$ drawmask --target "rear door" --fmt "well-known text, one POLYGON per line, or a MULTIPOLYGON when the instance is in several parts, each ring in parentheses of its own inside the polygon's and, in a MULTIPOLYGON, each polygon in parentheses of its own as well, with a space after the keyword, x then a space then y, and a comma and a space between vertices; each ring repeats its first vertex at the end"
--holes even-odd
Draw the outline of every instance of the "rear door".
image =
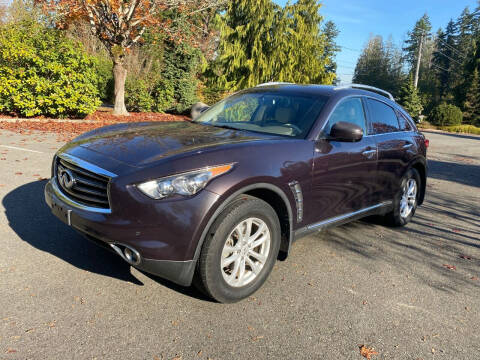
POLYGON ((351 122, 361 127, 367 135, 366 119, 363 101, 361 97, 351 97, 342 100, 331 113, 324 129, 322 138, 316 141, 315 148, 312 194, 310 213, 314 215, 310 222, 314 223, 363 209, 374 204, 371 194, 376 184, 376 176, 375 178, 377 155, 375 142, 372 137, 364 136, 360 142, 342 142, 330 140, 326 136, 334 124, 340 121, 351 122))
POLYGON ((378 186, 379 191, 377 195, 380 202, 392 200, 395 194, 399 189, 401 180, 407 169, 408 165, 415 155, 416 145, 412 138, 412 130, 410 124, 406 122, 396 110, 385 102, 375 99, 367 98, 368 110, 368 117, 369 121, 368 128, 369 134, 374 138, 378 152, 377 174, 378 186))

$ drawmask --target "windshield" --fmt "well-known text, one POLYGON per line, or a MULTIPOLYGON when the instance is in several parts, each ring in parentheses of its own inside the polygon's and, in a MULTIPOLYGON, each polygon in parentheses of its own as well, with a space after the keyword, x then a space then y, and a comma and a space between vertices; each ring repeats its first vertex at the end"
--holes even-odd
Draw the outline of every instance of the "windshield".
POLYGON ((328 97, 320 96, 296 95, 260 92, 258 93, 240 93, 227 98, 213 106, 198 117, 195 122, 217 126, 293 137, 298 138, 305 138, 313 125, 326 102, 328 97))

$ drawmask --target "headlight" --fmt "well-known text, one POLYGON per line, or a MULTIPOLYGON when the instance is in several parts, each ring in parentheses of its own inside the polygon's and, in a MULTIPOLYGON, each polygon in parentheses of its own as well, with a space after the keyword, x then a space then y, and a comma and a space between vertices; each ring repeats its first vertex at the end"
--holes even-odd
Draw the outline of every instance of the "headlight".
POLYGON ((190 196, 195 194, 204 188, 208 183, 212 179, 228 172, 233 168, 233 164, 205 168, 198 170, 167 177, 149 181, 141 184, 137 186, 144 194, 154 199, 162 199, 174 195, 179 195, 190 196))

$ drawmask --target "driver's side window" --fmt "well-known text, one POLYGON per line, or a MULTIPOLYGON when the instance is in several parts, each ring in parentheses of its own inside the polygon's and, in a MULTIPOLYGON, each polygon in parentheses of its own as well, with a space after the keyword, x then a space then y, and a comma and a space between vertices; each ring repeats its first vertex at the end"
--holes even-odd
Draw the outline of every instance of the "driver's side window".
POLYGON ((347 122, 352 123, 362 128, 365 136, 366 132, 366 119, 362 101, 361 98, 356 97, 344 100, 338 105, 330 116, 327 124, 324 129, 324 134, 329 135, 334 124, 338 122, 347 122))

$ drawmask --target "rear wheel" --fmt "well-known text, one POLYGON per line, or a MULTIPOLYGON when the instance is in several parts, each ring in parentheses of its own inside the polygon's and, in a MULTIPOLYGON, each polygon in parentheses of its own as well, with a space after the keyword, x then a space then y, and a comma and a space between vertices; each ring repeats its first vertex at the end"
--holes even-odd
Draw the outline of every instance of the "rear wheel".
POLYGON ((388 224, 394 226, 404 226, 410 222, 414 215, 418 204, 421 186, 421 179, 417 170, 412 168, 406 174, 402 180, 400 188, 395 197, 393 205, 394 207, 392 211, 385 216, 388 224))
POLYGON ((208 295, 220 302, 229 303, 238 301, 252 294, 262 286, 272 269, 279 251, 281 231, 278 218, 272 207, 262 200, 249 196, 243 195, 227 208, 213 226, 209 237, 205 240, 199 260, 197 285, 199 284, 208 295))

